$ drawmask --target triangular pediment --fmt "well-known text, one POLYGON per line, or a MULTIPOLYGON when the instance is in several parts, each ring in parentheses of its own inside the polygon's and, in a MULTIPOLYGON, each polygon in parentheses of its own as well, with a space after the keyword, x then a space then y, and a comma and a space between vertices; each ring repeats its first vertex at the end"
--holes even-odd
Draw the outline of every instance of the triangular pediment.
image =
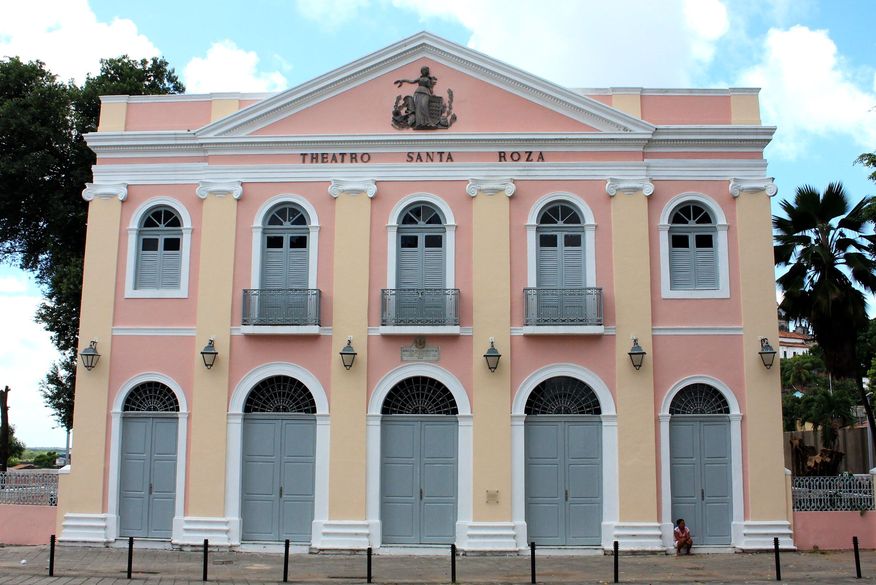
POLYGON ((447 133, 468 134, 505 132, 522 133, 653 133, 654 126, 600 102, 539 78, 467 48, 423 32, 312 80, 268 98, 199 129, 196 134, 202 138, 257 136, 398 134, 402 136, 427 135, 436 138, 447 133), (449 104, 451 90, 457 119, 448 129, 432 130, 397 129, 392 126, 393 107, 398 96, 413 95, 417 85, 404 83, 400 89, 393 82, 398 79, 417 79, 422 66, 430 66, 431 74, 439 78, 434 92, 449 104))

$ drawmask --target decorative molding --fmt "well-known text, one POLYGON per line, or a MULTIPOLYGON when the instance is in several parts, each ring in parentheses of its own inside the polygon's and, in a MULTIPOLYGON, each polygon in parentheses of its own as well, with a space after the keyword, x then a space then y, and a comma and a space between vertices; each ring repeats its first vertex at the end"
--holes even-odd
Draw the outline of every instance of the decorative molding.
POLYGON ((378 329, 378 335, 396 335, 419 336, 461 336, 461 327, 457 326, 429 326, 413 325, 411 326, 380 326, 378 329))
POLYGON ((312 336, 321 334, 321 329, 318 325, 304 326, 272 326, 256 325, 254 326, 241 326, 237 329, 241 335, 285 335, 312 336))
POLYGON ((88 514, 66 513, 63 520, 61 533, 59 540, 63 542, 77 542, 106 543, 110 542, 107 530, 108 523, 106 514, 88 514))
POLYGON ((604 335, 605 331, 605 327, 600 325, 596 326, 555 325, 554 325, 550 326, 526 326, 522 327, 522 335, 528 336, 551 335, 577 335, 581 336, 598 335, 604 335))
POLYGON ((116 326, 112 328, 112 335, 117 336, 180 336, 187 337, 196 335, 196 327, 126 327, 116 326))
POLYGON ((640 191, 647 197, 653 194, 654 190, 654 184, 647 178, 625 179, 611 177, 607 180, 605 189, 609 196, 613 197, 619 192, 629 193, 632 194, 640 191))
POLYGON ((374 198, 377 192, 377 189, 375 180, 348 180, 332 179, 328 191, 334 199, 345 193, 352 195, 360 193, 364 193, 370 198, 374 198))
POLYGON ((466 192, 469 196, 474 197, 479 193, 483 193, 486 195, 494 195, 503 191, 506 196, 511 197, 514 193, 516 189, 513 179, 509 178, 501 179, 470 179, 466 188, 466 192))
POLYGON ((773 176, 753 179, 735 178, 730 179, 729 189, 730 193, 734 198, 738 198, 743 193, 754 193, 764 191, 768 197, 772 197, 776 195, 779 188, 775 185, 773 176))
POLYGON ((125 201, 127 197, 127 183, 86 183, 86 187, 82 193, 83 200, 90 202, 96 198, 102 198, 104 199, 116 197, 121 201, 125 201))
POLYGON ((201 199, 206 199, 208 195, 213 195, 219 197, 230 195, 236 200, 239 200, 243 193, 241 181, 208 181, 204 180, 199 182, 196 192, 197 196, 201 199))
MULTIPOLYGON (((251 333, 244 333, 245 326, 230 327, 230 335, 235 336, 248 335, 251 333)), ((318 326, 318 335, 323 336, 333 336, 333 331, 332 327, 318 326)), ((287 332, 281 331, 277 334, 284 335, 292 335, 305 334, 298 331, 287 332)), ((307 335, 311 335, 311 333, 306 333, 307 335)), ((266 326, 270 328, 274 326, 266 326)))
POLYGON ((652 336, 686 336, 693 335, 697 336, 720 335, 743 335, 743 326, 654 326, 652 329, 652 336))
MULTIPOLYGON (((510 328, 510 335, 515 336, 532 335, 529 332, 530 327, 522 326, 516 326, 510 328)), ((604 335, 616 335, 616 326, 604 326, 602 333, 604 335)), ((467 335, 464 331, 461 335, 467 335)))
POLYGON ((766 521, 757 521, 749 520, 742 522, 733 522, 734 532, 738 532, 740 537, 735 543, 736 549, 747 550, 772 550, 774 546, 774 538, 779 538, 779 547, 783 550, 796 550, 790 523, 786 520, 766 521))
POLYGON ((612 547, 606 546, 606 532, 610 535, 608 540, 609 544, 614 540, 618 541, 620 550, 652 551, 665 551, 662 532, 660 524, 656 522, 616 522, 610 525, 603 522, 603 546, 607 549, 612 547))
POLYGON ((327 520, 313 522, 311 549, 319 550, 348 549, 359 550, 367 549, 372 543, 370 525, 368 521, 349 521, 327 520))
POLYGON ((461 550, 472 551, 516 551, 520 548, 517 541, 518 529, 514 522, 461 522, 456 525, 457 545, 461 550))
MULTIPOLYGON (((367 331, 369 336, 393 335, 396 333, 385 333, 386 326, 369 326, 367 331)), ((450 333, 450 335, 467 336, 472 336, 473 327, 459 327, 452 330, 455 331, 458 329, 458 333, 450 333)), ((414 334, 421 335, 425 335, 429 334, 434 335, 443 335, 443 332, 435 333, 425 333, 419 332, 420 326, 412 326, 411 329, 417 329, 418 332, 405 330, 397 334, 414 335, 414 334)))
POLYGON ((229 546, 233 544, 230 538, 230 523, 228 518, 220 517, 187 517, 182 518, 180 536, 173 540, 173 544, 184 545, 202 545, 205 539, 209 541, 211 546, 229 546))

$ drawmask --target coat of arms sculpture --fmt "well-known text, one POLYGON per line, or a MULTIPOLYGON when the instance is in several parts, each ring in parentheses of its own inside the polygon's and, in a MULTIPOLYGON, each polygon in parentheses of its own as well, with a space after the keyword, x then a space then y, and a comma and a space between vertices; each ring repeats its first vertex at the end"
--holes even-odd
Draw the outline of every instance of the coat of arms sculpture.
POLYGON ((448 128, 458 119, 452 110, 453 102, 453 90, 448 89, 446 103, 443 97, 434 95, 433 89, 437 82, 437 77, 431 76, 429 67, 423 66, 419 78, 411 80, 400 79, 394 82, 399 89, 405 83, 416 84, 417 88, 413 95, 397 95, 392 113, 392 125, 398 129, 410 128, 416 130, 448 128))

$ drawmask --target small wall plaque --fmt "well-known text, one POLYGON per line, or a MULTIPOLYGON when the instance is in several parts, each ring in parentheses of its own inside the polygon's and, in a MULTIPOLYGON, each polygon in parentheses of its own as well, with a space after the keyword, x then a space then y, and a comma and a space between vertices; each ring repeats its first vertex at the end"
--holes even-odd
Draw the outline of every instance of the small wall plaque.
POLYGON ((486 490, 486 504, 499 504, 499 490, 486 490))
POLYGON ((440 361, 440 348, 436 346, 430 347, 426 345, 426 339, 422 335, 415 338, 410 346, 401 346, 400 351, 401 361, 417 361, 436 362, 440 361))

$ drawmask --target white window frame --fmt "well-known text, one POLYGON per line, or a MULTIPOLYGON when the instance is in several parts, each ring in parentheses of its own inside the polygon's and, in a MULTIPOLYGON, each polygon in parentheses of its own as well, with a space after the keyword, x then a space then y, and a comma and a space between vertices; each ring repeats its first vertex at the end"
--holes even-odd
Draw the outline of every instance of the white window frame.
POLYGON ((125 280, 125 298, 188 298, 190 257, 192 225, 191 217, 185 206, 177 200, 169 197, 160 196, 149 199, 139 206, 132 216, 128 229, 128 241, 125 280), (135 289, 135 281, 139 248, 138 243, 138 237, 140 230, 140 225, 146 216, 156 208, 161 206, 168 207, 174 210, 180 218, 182 225, 181 259, 180 276, 180 286, 175 289, 135 289))
POLYGON ((396 289, 398 246, 397 237, 401 213, 414 203, 427 203, 435 206, 443 214, 445 233, 445 287, 449 289, 455 288, 455 239, 456 225, 455 218, 449 205, 441 198, 434 194, 419 192, 404 197, 392 208, 387 225, 387 289, 396 289))
POLYGON ((527 287, 532 288, 537 287, 537 238, 538 218, 542 211, 550 205, 559 202, 568 204, 577 210, 581 216, 584 240, 585 267, 584 282, 585 288, 596 287, 596 255, 595 238, 596 224, 593 212, 583 199, 569 192, 555 192, 545 195, 537 200, 531 209, 525 226, 527 242, 527 287))
POLYGON ((661 297, 667 299, 691 299, 730 298, 729 273, 728 228, 726 218, 720 205, 713 199, 701 193, 687 192, 673 197, 664 207, 661 213, 658 226, 661 275, 661 297), (704 207, 713 215, 716 232, 716 256, 718 280, 718 287, 713 289, 672 290, 671 285, 669 258, 669 231, 671 227, 671 219, 670 214, 680 205, 686 203, 695 203, 704 207))
POLYGON ((256 289, 261 288, 262 235, 268 212, 276 206, 285 203, 294 204, 302 208, 308 217, 308 233, 309 237, 308 246, 308 289, 317 289, 319 236, 320 226, 317 211, 308 200, 301 196, 293 194, 280 194, 269 199, 260 207, 255 216, 252 226, 252 249, 251 288, 256 289))

